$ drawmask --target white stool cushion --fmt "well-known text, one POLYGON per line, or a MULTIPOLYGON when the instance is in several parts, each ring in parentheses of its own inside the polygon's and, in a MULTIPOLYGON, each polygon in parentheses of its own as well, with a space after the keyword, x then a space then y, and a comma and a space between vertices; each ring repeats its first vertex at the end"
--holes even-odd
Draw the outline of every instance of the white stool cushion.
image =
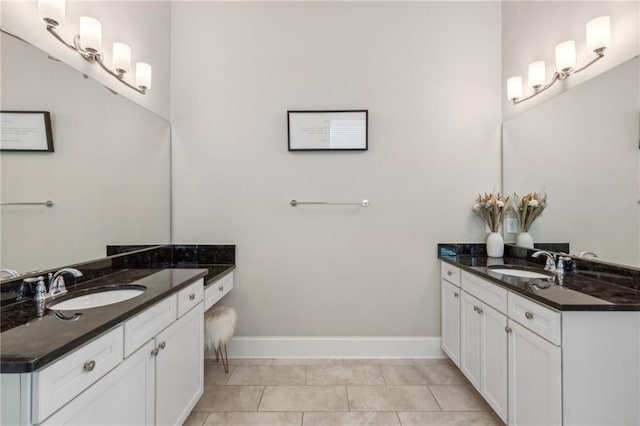
POLYGON ((209 351, 219 348, 221 345, 225 345, 233 335, 237 320, 237 316, 235 310, 230 307, 215 305, 205 312, 205 344, 209 351))

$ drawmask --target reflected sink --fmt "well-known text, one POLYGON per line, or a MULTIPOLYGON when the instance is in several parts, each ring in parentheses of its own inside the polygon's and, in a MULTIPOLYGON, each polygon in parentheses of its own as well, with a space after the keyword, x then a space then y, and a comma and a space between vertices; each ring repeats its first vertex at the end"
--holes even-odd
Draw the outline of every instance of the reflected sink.
POLYGON ((545 271, 535 270, 532 268, 516 265, 493 265, 487 267, 492 271, 501 274, 511 276, 523 278, 529 278, 548 279, 554 277, 553 273, 545 271))
POLYGON ((84 291, 80 294, 68 296, 63 300, 59 301, 55 301, 46 307, 52 310, 79 310, 92 308, 109 305, 131 299, 142 294, 147 289, 143 286, 131 285, 120 285, 116 286, 104 287, 84 291))

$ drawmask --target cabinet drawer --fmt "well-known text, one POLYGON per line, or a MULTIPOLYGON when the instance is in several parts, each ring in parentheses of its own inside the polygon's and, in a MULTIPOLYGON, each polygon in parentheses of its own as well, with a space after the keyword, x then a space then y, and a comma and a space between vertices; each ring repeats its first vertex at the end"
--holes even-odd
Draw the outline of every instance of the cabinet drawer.
POLYGON ((40 371, 33 372, 33 423, 40 423, 57 410, 122 362, 123 358, 123 326, 118 326, 117 328, 94 340, 79 349, 40 371))
POLYGON ((215 282, 208 286, 205 290, 205 310, 209 309, 232 289, 234 285, 234 273, 232 272, 215 282))
POLYGON ((497 285, 469 273, 462 271, 461 278, 462 288, 482 301, 504 314, 507 314, 507 290, 497 285))
POLYGON ((177 296, 174 294, 139 314, 124 324, 124 353, 126 357, 134 352, 145 343, 165 328, 176 320, 177 302, 176 303, 177 296))
POLYGON ((182 290, 178 292, 177 299, 177 314, 178 318, 182 317, 183 315, 203 300, 204 287, 203 278, 198 280, 182 290))
POLYGON ((561 345, 561 313, 550 309, 543 306, 530 300, 513 293, 509 293, 508 300, 508 316, 527 328, 556 345, 561 345))
POLYGON ((460 287, 460 269, 445 262, 441 260, 441 278, 442 278, 459 287, 460 287))

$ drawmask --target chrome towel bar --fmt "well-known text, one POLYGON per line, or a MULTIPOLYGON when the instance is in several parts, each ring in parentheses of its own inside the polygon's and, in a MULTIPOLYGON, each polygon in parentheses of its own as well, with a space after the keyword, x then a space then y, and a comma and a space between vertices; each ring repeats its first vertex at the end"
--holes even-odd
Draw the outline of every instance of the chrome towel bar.
POLYGON ((363 207, 369 207, 369 200, 365 200, 359 201, 305 201, 291 200, 289 204, 294 207, 298 205, 359 205, 363 207))
POLYGON ((48 200, 44 202, 0 202, 0 205, 44 205, 48 207, 53 207, 54 203, 53 201, 49 200, 48 200))

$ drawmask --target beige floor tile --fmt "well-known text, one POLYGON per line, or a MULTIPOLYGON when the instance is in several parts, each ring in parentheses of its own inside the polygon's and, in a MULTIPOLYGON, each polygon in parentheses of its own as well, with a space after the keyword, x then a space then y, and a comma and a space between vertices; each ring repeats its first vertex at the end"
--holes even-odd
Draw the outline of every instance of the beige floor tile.
POLYGON ((384 385, 385 383, 379 366, 375 365, 361 365, 357 366, 311 366, 307 367, 306 385, 384 385))
POLYGON ((413 361, 410 359, 396 359, 392 358, 386 359, 380 359, 358 358, 351 358, 347 359, 344 359, 344 366, 363 365, 412 365, 413 361))
POLYGON ((302 423, 302 412, 227 412, 223 413, 215 412, 210 414, 206 420, 205 425, 228 426, 300 426, 302 423))
POLYGON ((441 411, 434 397, 426 386, 348 386, 348 395, 351 411, 441 411))
POLYGON ((265 390, 262 400, 260 404, 259 411, 349 411, 346 389, 344 386, 268 386, 265 390))
POLYGON ((298 366, 248 365, 235 366, 233 371, 227 381, 227 385, 305 385, 305 376, 306 366, 298 366))
POLYGON ((208 412, 192 411, 187 418, 183 424, 183 426, 202 426, 209 415, 210 413, 208 412))
POLYGON ((275 359, 257 358, 235 359, 229 358, 229 364, 232 365, 273 365, 275 359))
POLYGON ((195 406, 194 411, 256 411, 262 395, 264 388, 263 386, 230 386, 205 386, 203 395, 195 406))
POLYGON ((466 385, 470 384, 461 371, 451 362, 447 363, 435 364, 424 364, 417 367, 426 378, 429 385, 466 385))
POLYGON ((204 382, 205 386, 225 385, 230 375, 233 370, 234 366, 229 365, 229 373, 225 373, 224 369, 221 363, 216 363, 214 359, 212 363, 210 360, 205 360, 204 367, 204 382))
POLYGON ((349 412, 345 413, 317 412, 305 412, 304 417, 303 426, 400 426, 399 420, 395 412, 349 412))
POLYGON ((501 422, 497 421, 491 413, 485 412, 398 412, 402 426, 501 426, 501 422))
POLYGON ((429 383, 427 378, 418 367, 411 365, 382 365, 381 368, 386 384, 391 385, 428 385, 429 383))
POLYGON ((322 365, 339 366, 343 365, 343 360, 338 358, 334 359, 302 358, 283 358, 279 359, 275 359, 273 365, 294 365, 311 366, 322 365))
POLYGON ((456 365, 448 358, 414 358, 416 359, 412 359, 412 361, 414 365, 449 365, 456 365))
POLYGON ((443 411, 488 411, 491 409, 479 393, 470 385, 459 385, 439 386, 428 386, 443 411))

